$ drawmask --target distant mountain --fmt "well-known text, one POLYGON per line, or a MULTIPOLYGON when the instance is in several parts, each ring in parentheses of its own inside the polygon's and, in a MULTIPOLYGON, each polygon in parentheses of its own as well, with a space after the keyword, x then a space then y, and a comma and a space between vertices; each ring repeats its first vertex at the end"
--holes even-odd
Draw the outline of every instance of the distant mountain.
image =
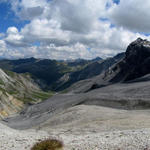
POLYGON ((101 72, 99 66, 97 66, 102 59, 99 57, 95 58, 97 59, 89 60, 80 59, 64 61, 60 61, 45 59, 40 59, 30 58, 14 60, 0 60, 0 68, 12 71, 18 73, 30 73, 32 77, 39 85, 42 89, 47 90, 62 90, 67 87, 71 85, 73 83, 77 81, 91 77, 96 75, 100 73, 101 72), (72 79, 63 85, 62 80, 62 78, 64 83, 64 81, 68 75, 72 79))
POLYGON ((91 62, 81 69, 73 72, 69 74, 65 74, 62 78, 59 79, 61 80, 58 80, 56 90, 62 90, 69 87, 70 86, 74 83, 78 81, 83 80, 94 77, 95 76, 99 75, 105 71, 114 64, 121 60, 125 55, 123 54, 125 53, 121 53, 111 58, 109 58, 105 60, 103 60, 100 58, 93 59, 91 62))
POLYGON ((74 65, 74 67, 87 65, 87 64, 91 62, 92 60, 78 59, 74 60, 70 60, 66 61, 67 65, 73 67, 74 65))
POLYGON ((92 61, 99 61, 104 60, 100 57, 95 57, 97 58, 92 59, 92 61))
POLYGON ((37 81, 42 88, 44 89, 48 87, 51 87, 54 82, 55 82, 67 72, 70 72, 71 70, 70 66, 69 68, 65 63, 60 63, 54 60, 42 59, 28 58, 28 59, 10 60, 1 60, 0 63, 0 67, 7 70, 10 70, 17 73, 29 73, 31 74, 33 79, 37 81))

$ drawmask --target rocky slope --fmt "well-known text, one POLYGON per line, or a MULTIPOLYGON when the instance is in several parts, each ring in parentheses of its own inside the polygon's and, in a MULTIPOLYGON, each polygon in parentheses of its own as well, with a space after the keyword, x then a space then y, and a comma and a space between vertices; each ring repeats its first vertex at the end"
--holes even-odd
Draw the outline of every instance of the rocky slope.
POLYGON ((11 127, 19 129, 24 129, 33 127, 38 125, 49 119, 59 113, 69 108, 74 106, 83 104, 88 105, 93 105, 109 107, 117 108, 122 109, 148 109, 150 106, 150 93, 149 95, 150 87, 150 81, 147 81, 143 82, 137 82, 125 84, 115 84, 101 88, 96 89, 85 93, 74 94, 72 93, 62 94, 58 94, 43 102, 35 105, 30 106, 27 108, 20 114, 12 118, 8 118, 4 121, 11 127))
POLYGON ((9 71, 3 71, 1 68, 0 71, 0 119, 4 117, 6 117, 19 111, 28 103, 36 103, 40 101, 49 97, 50 97, 50 94, 42 91, 41 90, 37 84, 33 81, 29 74, 17 74, 13 72, 9 71))
POLYGON ((1 97, 0 106, 0 119, 5 118, 3 117, 8 117, 10 115, 18 112, 21 111, 22 107, 23 109, 23 103, 14 97, 7 93, 4 94, 3 92, 0 92, 0 99, 1 97))

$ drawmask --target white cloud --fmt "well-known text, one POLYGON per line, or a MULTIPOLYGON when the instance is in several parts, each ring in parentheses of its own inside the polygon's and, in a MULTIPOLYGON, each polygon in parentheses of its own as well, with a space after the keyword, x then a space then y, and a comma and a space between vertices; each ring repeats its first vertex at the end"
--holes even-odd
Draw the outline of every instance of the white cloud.
POLYGON ((139 0, 121 0, 119 4, 120 5, 114 5, 114 6, 110 8, 109 13, 109 17, 113 23, 119 26, 121 26, 128 29, 133 31, 140 32, 150 33, 150 20, 149 22, 150 14, 150 10, 149 12, 150 5, 150 1, 148 0, 143 0, 145 1, 139 0))
POLYGON ((18 34, 18 29, 15 27, 10 27, 7 29, 7 33, 10 34, 18 34))
MULTIPOLYGON (((143 9, 146 9, 146 5, 142 4, 140 0, 137 0, 137 3, 144 7, 141 9, 142 13, 138 11, 138 17, 134 16, 135 12, 139 10, 138 6, 136 4, 133 0, 126 1, 122 0, 119 5, 112 3, 112 0, 55 0, 51 1, 43 0, 16 0, 11 2, 13 10, 20 19, 25 20, 30 20, 30 23, 24 26, 20 31, 15 27, 9 27, 6 34, 0 37, 5 44, 5 46, 1 49, 5 50, 0 54, 6 57, 35 57, 57 59, 68 59, 83 58, 87 59, 93 58, 98 56, 103 57, 112 56, 120 52, 125 51, 128 44, 134 40, 139 37, 146 38, 150 39, 150 38, 138 33, 133 32, 128 29, 134 29, 133 31, 137 30, 142 31, 142 29, 149 31, 145 28, 147 23, 138 23, 138 21, 144 21, 141 14, 147 12, 143 9), (109 20, 105 21, 100 20, 100 18, 104 18, 109 17, 111 21, 117 25, 114 28, 109 20), (130 1, 134 6, 128 6, 130 1), (106 8, 109 2, 110 9, 106 8), (124 10, 127 8, 131 9, 128 11, 124 10)), ((145 16, 149 17, 149 11, 145 16)), ((147 5, 149 5, 148 1, 147 5)))
POLYGON ((57 45, 63 45, 63 43, 65 43, 69 40, 68 33, 67 31, 64 31, 60 29, 60 25, 57 21, 50 19, 52 20, 42 19, 36 19, 31 22, 31 23, 27 25, 21 30, 21 34, 25 36, 24 40, 28 42, 33 42, 37 40, 38 41, 42 42, 44 44, 48 44, 53 43, 57 45))
POLYGON ((12 46, 24 46, 28 44, 26 43, 24 43, 23 40, 23 35, 22 35, 19 33, 17 28, 15 27, 9 27, 7 30, 7 35, 5 39, 3 40, 7 41, 5 42, 11 45, 12 46))
POLYGON ((22 1, 18 0, 14 0, 16 1, 12 1, 10 2, 12 6, 12 9, 20 19, 31 20, 34 18, 38 17, 43 14, 44 9, 46 8, 47 4, 46 0, 20 0, 22 1))
POLYGON ((90 53, 87 52, 87 47, 86 49, 85 45, 78 43, 74 44, 76 45, 68 46, 63 46, 59 47, 51 46, 42 46, 37 48, 37 52, 38 52, 36 56, 36 57, 45 58, 61 59, 70 59, 85 58, 90 58, 88 59, 92 58, 90 53))
POLYGON ((0 40, 0 56, 4 54, 2 53, 5 53, 6 49, 6 43, 2 40, 0 40))

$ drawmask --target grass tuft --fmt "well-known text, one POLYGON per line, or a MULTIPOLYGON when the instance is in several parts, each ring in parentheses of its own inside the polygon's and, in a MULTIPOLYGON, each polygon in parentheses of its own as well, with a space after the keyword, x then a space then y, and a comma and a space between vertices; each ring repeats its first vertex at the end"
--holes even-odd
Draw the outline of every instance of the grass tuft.
POLYGON ((63 143, 61 141, 54 139, 49 139, 42 141, 35 144, 31 149, 32 150, 62 150, 63 148, 63 143))

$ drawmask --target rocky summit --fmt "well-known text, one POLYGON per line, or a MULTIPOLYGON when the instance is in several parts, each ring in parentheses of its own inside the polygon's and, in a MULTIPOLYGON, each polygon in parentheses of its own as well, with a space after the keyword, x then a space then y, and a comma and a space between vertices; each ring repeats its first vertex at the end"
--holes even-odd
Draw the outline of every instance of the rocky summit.
POLYGON ((146 40, 144 40, 140 38, 138 38, 138 39, 131 43, 127 48, 124 59, 123 59, 110 69, 111 70, 106 71, 106 78, 110 79, 110 82, 114 82, 112 83, 123 81, 123 82, 126 81, 134 80, 135 79, 143 76, 150 73, 150 42, 146 40))
POLYGON ((126 54, 125 61, 127 65, 129 68, 128 67, 129 72, 125 80, 127 81, 130 80, 140 77, 149 73, 150 73, 150 42, 146 40, 144 40, 140 38, 138 38, 138 39, 130 44, 127 49, 126 54))

